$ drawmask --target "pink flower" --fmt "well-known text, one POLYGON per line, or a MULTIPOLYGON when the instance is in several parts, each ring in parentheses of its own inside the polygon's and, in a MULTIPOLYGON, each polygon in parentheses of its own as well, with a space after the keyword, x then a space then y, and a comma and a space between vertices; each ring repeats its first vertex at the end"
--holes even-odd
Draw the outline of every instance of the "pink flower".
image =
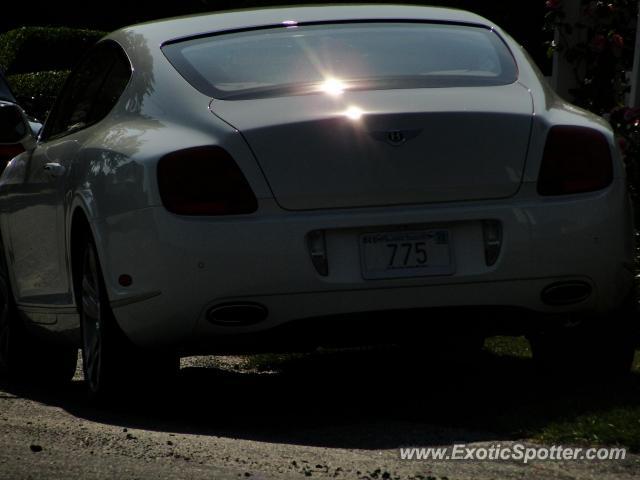
POLYGON ((620 34, 614 33, 616 34, 611 35, 610 39, 612 43, 615 47, 622 48, 624 47, 624 39, 620 34))
POLYGON ((621 136, 617 138, 619 147, 621 152, 624 153, 626 152, 628 145, 627 139, 621 136))
POLYGON ((640 108, 636 107, 637 108, 625 108, 623 111, 623 116, 625 121, 629 122, 629 121, 637 119, 640 115, 640 108))
POLYGON ((550 10, 554 10, 558 9, 561 5, 561 0, 547 0, 545 4, 546 8, 550 10))

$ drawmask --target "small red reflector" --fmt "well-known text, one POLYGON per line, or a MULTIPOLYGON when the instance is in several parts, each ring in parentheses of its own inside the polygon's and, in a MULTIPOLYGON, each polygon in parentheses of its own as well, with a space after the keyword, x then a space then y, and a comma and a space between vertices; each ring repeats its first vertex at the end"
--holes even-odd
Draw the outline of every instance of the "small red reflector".
POLYGON ((123 274, 119 276, 118 281, 121 286, 128 287, 132 285, 133 281, 132 277, 127 274, 123 274))

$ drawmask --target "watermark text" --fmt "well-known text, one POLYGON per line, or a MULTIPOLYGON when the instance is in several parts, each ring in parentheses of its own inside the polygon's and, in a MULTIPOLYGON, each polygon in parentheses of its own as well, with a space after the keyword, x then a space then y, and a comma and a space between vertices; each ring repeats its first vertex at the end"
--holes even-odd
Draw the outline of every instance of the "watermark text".
POLYGON ((560 445, 546 446, 533 446, 516 443, 507 445, 495 444, 488 446, 478 446, 463 444, 455 444, 448 447, 400 448, 400 460, 412 461, 501 461, 521 462, 525 464, 534 461, 573 461, 578 460, 597 461, 624 460, 626 456, 626 448, 596 448, 566 447, 560 445))

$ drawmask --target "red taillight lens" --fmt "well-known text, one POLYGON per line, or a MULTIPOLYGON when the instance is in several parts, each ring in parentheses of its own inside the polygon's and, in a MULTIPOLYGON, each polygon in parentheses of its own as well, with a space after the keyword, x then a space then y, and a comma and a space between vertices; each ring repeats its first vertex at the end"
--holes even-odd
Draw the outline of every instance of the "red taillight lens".
POLYGON ((613 166, 609 144, 605 136, 600 132, 589 128, 569 126, 557 126, 550 129, 548 134, 538 181, 538 194, 543 195, 560 195, 589 192, 606 188, 613 180, 613 166))
POLYGON ((0 174, 5 168, 9 161, 14 157, 25 151, 24 147, 19 143, 15 144, 4 144, 0 145, 0 174))
POLYGON ((222 148, 215 146, 189 148, 170 153, 159 160, 157 171, 159 189, 163 204, 167 210, 180 215, 231 215, 251 213, 257 211, 257 200, 246 179, 232 157, 222 148))

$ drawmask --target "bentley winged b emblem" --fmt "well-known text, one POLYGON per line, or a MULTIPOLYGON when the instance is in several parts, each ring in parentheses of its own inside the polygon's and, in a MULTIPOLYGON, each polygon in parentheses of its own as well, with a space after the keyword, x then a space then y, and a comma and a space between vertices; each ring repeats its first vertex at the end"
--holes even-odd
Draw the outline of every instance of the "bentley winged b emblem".
POLYGON ((370 134, 373 138, 379 141, 382 141, 392 146, 401 146, 409 140, 419 135, 423 131, 420 129, 413 130, 401 130, 379 131, 371 131, 370 134))

